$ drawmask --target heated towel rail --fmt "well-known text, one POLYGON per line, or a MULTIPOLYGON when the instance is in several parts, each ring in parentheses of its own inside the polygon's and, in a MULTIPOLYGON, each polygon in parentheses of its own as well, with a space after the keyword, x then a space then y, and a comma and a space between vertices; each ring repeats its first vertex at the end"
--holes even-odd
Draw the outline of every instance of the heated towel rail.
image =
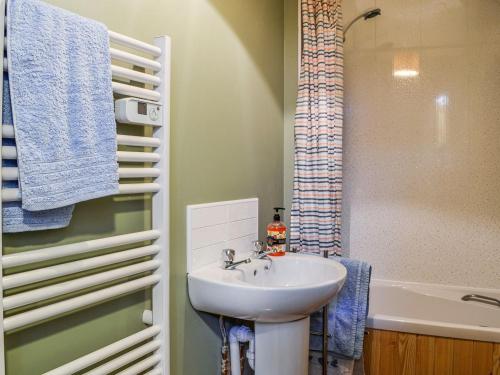
MULTIPOLYGON (((126 162, 127 166, 119 167, 120 194, 137 194, 152 193, 152 230, 143 231, 6 255, 1 254, 0 281, 2 304, 0 311, 0 349, 2 353, 0 364, 0 375, 5 375, 4 344, 4 335, 14 330, 27 329, 32 325, 114 298, 148 287, 152 287, 152 311, 144 311, 143 320, 147 328, 45 373, 45 375, 68 375, 83 371, 87 374, 107 374, 118 371, 120 375, 144 374, 169 374, 168 274, 169 234, 168 216, 169 180, 169 122, 170 70, 170 38, 166 36, 154 38, 154 45, 109 31, 111 45, 110 52, 112 60, 113 92, 121 97, 128 96, 160 102, 163 109, 163 124, 152 127, 150 137, 117 134, 117 144, 148 149, 148 151, 117 151, 118 163, 126 162), (83 256, 90 253, 119 246, 135 245, 132 249, 110 252, 56 265, 40 266, 40 262, 76 255, 83 256), (63 281, 37 287, 36 283, 95 269, 108 266, 107 271, 63 281), (4 318, 4 312, 36 303, 36 307, 4 318), (29 269, 3 276, 3 270, 29 265, 29 269), (86 288, 99 286, 109 282, 115 282, 112 286, 85 293, 86 288), (11 294, 12 289, 31 285, 36 288, 11 294), (128 183, 128 179, 148 178, 152 182, 128 183), (49 302, 53 297, 59 297, 56 302, 49 302), (136 260, 123 266, 121 262, 136 260), (130 168, 130 163, 139 164, 130 168), (71 297, 63 298, 70 293, 71 297)), ((4 202, 21 200, 19 189, 2 189, 0 205, 4 202)), ((1 181, 16 180, 19 174, 17 168, 0 168, 1 181)), ((16 147, 3 146, 1 150, 2 159, 17 159, 16 147)), ((13 125, 2 125, 0 135, 4 138, 15 138, 13 125)), ((8 69, 6 59, 0 59, 3 71, 8 69)), ((1 17, 0 26, 4 31, 6 19, 1 17)), ((0 38, 3 51, 6 46, 6 38, 0 38)), ((5 0, 0 0, 0 9, 5 9, 5 0)))

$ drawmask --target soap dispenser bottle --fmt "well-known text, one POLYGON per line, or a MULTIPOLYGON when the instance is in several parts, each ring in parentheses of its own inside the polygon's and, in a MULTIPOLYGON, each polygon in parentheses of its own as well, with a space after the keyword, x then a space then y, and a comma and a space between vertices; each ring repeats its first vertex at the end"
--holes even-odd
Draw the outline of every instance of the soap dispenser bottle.
POLYGON ((269 255, 276 256, 281 256, 285 255, 286 247, 286 239, 287 229, 285 224, 281 220, 280 215, 280 211, 285 209, 281 207, 274 207, 275 213, 272 221, 267 227, 267 251, 270 252, 269 255))

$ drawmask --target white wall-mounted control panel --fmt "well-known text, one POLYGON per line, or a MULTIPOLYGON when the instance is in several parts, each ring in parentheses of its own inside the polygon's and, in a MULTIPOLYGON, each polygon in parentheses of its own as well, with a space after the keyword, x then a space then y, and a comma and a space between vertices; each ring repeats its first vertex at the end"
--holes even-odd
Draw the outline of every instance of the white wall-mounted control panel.
POLYGON ((123 98, 115 101, 115 116, 117 121, 121 123, 140 124, 146 125, 161 126, 163 114, 162 113, 162 106, 157 102, 144 100, 136 98, 123 98))

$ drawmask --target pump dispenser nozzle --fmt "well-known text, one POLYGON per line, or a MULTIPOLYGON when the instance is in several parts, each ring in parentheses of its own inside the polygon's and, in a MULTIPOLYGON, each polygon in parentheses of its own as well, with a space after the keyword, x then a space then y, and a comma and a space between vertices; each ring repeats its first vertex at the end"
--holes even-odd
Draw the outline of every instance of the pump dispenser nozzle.
POLYGON ((275 207, 272 209, 274 209, 276 213, 274 214, 273 219, 275 221, 279 221, 281 220, 280 215, 280 211, 284 211, 286 209, 282 207, 275 207))

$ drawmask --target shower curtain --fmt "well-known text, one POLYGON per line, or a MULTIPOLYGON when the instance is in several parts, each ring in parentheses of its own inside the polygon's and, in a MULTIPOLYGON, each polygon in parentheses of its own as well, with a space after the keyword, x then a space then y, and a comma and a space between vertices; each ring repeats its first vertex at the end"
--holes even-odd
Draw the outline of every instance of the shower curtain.
POLYGON ((341 0, 301 0, 302 48, 299 84, 295 120, 295 154, 294 181, 290 231, 290 247, 304 252, 319 253, 325 251, 340 254, 341 248, 342 150, 343 94, 343 41, 341 0))

